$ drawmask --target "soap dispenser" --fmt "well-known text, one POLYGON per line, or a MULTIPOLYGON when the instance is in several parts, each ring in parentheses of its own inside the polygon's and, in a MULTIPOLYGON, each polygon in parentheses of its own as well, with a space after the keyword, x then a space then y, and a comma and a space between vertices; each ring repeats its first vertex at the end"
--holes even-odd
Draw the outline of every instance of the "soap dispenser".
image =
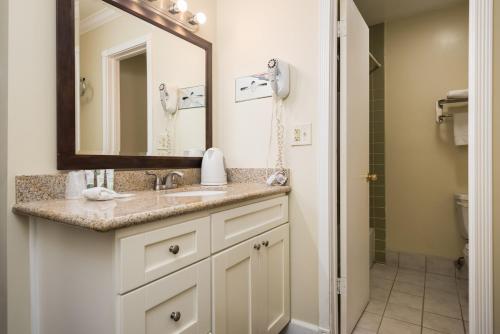
POLYGON ((201 184, 207 186, 221 186, 227 184, 227 176, 225 168, 224 157, 222 150, 216 148, 212 148, 207 150, 203 157, 201 175, 201 184))

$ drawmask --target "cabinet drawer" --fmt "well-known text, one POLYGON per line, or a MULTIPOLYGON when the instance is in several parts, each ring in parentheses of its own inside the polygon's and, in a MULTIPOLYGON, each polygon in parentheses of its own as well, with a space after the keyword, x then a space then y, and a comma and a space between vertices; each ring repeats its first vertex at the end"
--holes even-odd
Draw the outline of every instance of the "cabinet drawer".
POLYGON ((211 328, 210 281, 210 260, 208 259, 197 264, 170 275, 137 290, 120 297, 120 334, 204 334, 209 333, 211 328))
POLYGON ((287 222, 288 222, 288 197, 285 196, 277 198, 217 213, 212 215, 212 252, 217 252, 262 233, 287 222))
POLYGON ((196 262, 210 255, 210 217, 199 219, 144 233, 121 239, 119 243, 119 280, 118 285, 120 293, 124 293, 196 262))

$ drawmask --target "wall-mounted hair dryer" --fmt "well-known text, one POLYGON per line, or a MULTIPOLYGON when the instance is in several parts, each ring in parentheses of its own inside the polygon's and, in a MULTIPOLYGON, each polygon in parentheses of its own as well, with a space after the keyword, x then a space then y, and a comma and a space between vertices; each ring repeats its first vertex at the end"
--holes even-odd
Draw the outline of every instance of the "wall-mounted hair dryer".
POLYGON ((276 58, 272 58, 268 63, 268 69, 269 79, 270 85, 276 96, 281 99, 286 99, 290 92, 290 73, 289 64, 283 61, 276 58))
POLYGON ((178 109, 178 91, 177 87, 168 86, 163 83, 159 86, 160 96, 160 100, 164 111, 169 115, 175 115, 178 109))

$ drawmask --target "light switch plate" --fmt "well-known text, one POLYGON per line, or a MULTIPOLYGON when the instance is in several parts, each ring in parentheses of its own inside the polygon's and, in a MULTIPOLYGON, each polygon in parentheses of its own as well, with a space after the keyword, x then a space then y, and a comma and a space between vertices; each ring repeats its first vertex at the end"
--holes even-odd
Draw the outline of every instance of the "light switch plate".
POLYGON ((293 127, 291 136, 292 140, 292 146, 299 146, 312 145, 312 126, 311 122, 306 124, 298 124, 293 127))

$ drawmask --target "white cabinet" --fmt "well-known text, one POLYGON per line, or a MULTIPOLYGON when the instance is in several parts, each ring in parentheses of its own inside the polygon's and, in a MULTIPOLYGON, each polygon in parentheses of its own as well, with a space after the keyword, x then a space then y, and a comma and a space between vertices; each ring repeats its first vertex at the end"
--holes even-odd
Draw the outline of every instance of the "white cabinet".
POLYGON ((209 333, 210 329, 210 260, 206 260, 150 284, 120 297, 120 334, 168 334, 209 333))
POLYGON ((212 294, 213 316, 213 328, 215 334, 224 334, 239 333, 243 334, 272 333, 278 334, 290 320, 289 262, 289 226, 287 224, 235 246, 213 257, 212 264, 213 285, 212 294))
POLYGON ((278 334, 290 320, 290 302, 288 196, 279 196, 228 207, 202 211, 104 233, 98 233, 40 220, 32 223, 30 256, 31 256, 34 327, 39 334, 253 334, 278 334))

